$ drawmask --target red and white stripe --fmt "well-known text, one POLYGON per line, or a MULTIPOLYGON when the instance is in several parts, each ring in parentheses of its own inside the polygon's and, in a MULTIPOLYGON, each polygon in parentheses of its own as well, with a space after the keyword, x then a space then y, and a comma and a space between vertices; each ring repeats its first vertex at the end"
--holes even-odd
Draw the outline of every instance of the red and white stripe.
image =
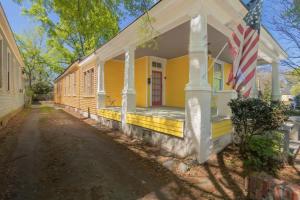
POLYGON ((232 85, 232 88, 239 92, 244 96, 247 97, 250 95, 252 88, 255 75, 258 55, 258 50, 259 36, 258 31, 253 29, 250 27, 245 25, 239 24, 236 31, 232 33, 232 37, 229 40, 229 44, 230 50, 234 60, 232 69, 228 79, 227 85, 228 84, 232 85))

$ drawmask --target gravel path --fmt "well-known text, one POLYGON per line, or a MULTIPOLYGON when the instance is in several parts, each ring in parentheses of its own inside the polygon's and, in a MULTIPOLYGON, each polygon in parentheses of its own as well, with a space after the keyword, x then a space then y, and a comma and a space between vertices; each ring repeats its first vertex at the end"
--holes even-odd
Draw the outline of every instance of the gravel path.
POLYGON ((12 120, 8 128, 0 132, 0 199, 14 199, 18 200, 43 199, 83 200, 88 199, 94 200, 103 199, 200 199, 193 196, 188 186, 169 171, 156 162, 141 157, 122 145, 112 140, 109 136, 62 111, 46 107, 42 107, 24 111, 12 120))

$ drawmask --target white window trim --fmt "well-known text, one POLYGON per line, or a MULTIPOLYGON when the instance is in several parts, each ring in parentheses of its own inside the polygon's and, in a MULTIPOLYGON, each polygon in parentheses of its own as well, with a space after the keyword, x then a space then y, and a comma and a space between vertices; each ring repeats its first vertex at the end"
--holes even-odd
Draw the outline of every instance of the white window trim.
POLYGON ((90 67, 89 67, 85 69, 84 68, 83 75, 83 96, 86 97, 95 97, 95 90, 94 86, 95 80, 95 72, 96 66, 92 66, 90 67), (93 79, 93 83, 90 88, 92 88, 91 94, 90 95, 87 86, 86 81, 88 81, 90 85, 91 84, 93 79), (88 73, 87 74, 92 72, 93 69, 93 76, 89 77, 92 79, 87 80, 85 75, 84 74, 84 73, 88 73))
POLYGON ((219 91, 224 91, 224 86, 225 82, 224 78, 225 80, 224 68, 225 62, 218 59, 217 60, 213 59, 213 72, 212 75, 213 73, 212 84, 212 88, 213 94, 217 93, 214 91, 214 74, 215 76, 214 70, 215 66, 214 66, 215 64, 219 64, 221 65, 222 75, 222 90, 218 91, 221 92, 219 91))
MULTIPOLYGON (((166 67, 167 59, 162 58, 158 57, 150 56, 149 59, 150 74, 149 75, 151 81, 150 86, 150 93, 149 91, 150 99, 149 106, 152 106, 152 71, 161 71, 162 73, 162 106, 166 105, 165 100, 165 93, 166 79, 165 81, 166 73, 166 67), (162 64, 162 68, 160 69, 154 68, 152 65, 153 62, 157 62, 162 64)), ((148 96, 148 93, 147 94, 148 96)))
POLYGON ((7 60, 6 67, 6 83, 10 85, 7 85, 7 89, 6 87, 8 93, 11 93, 12 91, 12 86, 11 81, 12 83, 11 76, 11 71, 12 73, 11 68, 12 63, 11 60, 12 62, 11 56, 12 58, 11 52, 8 46, 7 48, 7 52, 6 56, 7 60), (9 71, 9 76, 7 76, 8 74, 9 71), (8 56, 9 54, 9 58, 8 60, 8 56), (10 80, 7 80, 8 79, 10 80))

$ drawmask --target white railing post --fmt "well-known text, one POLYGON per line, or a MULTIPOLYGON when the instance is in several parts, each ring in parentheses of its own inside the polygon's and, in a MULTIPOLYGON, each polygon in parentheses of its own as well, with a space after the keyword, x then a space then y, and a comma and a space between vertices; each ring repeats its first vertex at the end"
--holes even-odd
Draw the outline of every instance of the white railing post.
POLYGON ((237 94, 236 91, 232 90, 223 90, 225 91, 221 91, 217 92, 216 104, 217 108, 217 112, 218 116, 225 117, 231 117, 232 115, 231 109, 228 105, 231 99, 235 99, 237 98, 237 94))

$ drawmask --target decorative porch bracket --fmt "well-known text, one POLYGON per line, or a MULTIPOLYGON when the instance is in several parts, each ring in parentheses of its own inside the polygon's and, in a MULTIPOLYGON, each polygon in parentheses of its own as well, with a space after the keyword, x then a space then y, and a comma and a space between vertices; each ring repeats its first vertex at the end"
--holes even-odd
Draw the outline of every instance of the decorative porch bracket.
POLYGON ((197 159, 200 164, 207 161, 210 155, 212 146, 211 123, 211 88, 208 82, 208 68, 207 25, 207 15, 204 13, 198 13, 191 17, 190 26, 189 56, 189 81, 185 88, 186 96, 186 120, 185 137, 189 138, 194 146, 197 155, 197 159))
POLYGON ((280 85, 279 72, 279 61, 274 61, 272 64, 272 92, 271 97, 272 95, 272 101, 280 101, 281 99, 280 85))
POLYGON ((125 56, 125 60, 124 81, 124 88, 122 92, 122 126, 123 130, 125 129, 126 125, 126 113, 129 112, 135 112, 136 108, 136 102, 135 81, 135 65, 135 47, 131 46, 126 49, 125 56))
POLYGON ((97 59, 97 79, 98 77, 97 84, 98 82, 97 89, 97 109, 105 108, 105 96, 106 96, 104 84, 104 68, 105 62, 101 60, 97 59))

